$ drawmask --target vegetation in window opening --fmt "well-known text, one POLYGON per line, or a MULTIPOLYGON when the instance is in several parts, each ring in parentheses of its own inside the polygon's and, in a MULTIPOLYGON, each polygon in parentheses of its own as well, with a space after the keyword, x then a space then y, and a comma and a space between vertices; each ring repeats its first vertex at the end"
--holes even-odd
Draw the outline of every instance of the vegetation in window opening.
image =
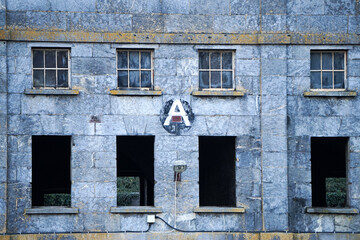
POLYGON ((44 206, 66 206, 70 207, 71 205, 71 194, 61 193, 54 193, 50 194, 44 194, 44 206))
POLYGON ((117 205, 120 206, 129 206, 140 205, 140 178, 138 177, 117 177, 117 205))
POLYGON ((346 178, 326 178, 326 205, 329 207, 345 207, 346 203, 346 178))

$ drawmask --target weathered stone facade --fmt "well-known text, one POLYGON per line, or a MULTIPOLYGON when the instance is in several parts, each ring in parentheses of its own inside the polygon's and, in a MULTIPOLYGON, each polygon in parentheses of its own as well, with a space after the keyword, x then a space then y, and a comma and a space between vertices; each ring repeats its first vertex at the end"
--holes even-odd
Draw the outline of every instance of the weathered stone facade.
POLYGON ((87 0, 75 1, 16 0, 1 0, 0 5, 0 163, 0 232, 4 234, 0 239, 20 239, 20 234, 44 233, 39 235, 27 235, 28 239, 85 239, 213 239, 358 239, 360 230, 360 214, 305 213, 305 208, 312 206, 311 179, 311 137, 349 137, 349 151, 347 171, 348 190, 348 204, 353 210, 360 209, 360 127, 359 98, 354 92, 360 91, 360 2, 356 0, 229 0, 194 1, 186 0, 87 0), (158 219, 151 227, 150 233, 119 233, 123 231, 147 231, 149 209, 131 213, 115 213, 110 209, 116 206, 116 136, 155 136, 154 161, 154 206, 162 210, 157 215, 177 228, 197 233, 168 233, 171 229, 158 219), (32 179, 32 135, 61 135, 72 136, 71 159, 71 207, 78 209, 75 214, 29 214, 25 209, 31 209, 32 179), (199 207, 199 136, 236 136, 236 207, 245 211, 227 213, 219 212, 195 213, 194 209, 199 207), (32 52, 33 48, 70 48, 70 82, 74 95, 65 95, 59 91, 30 93, 33 87, 32 72, 32 52), (152 96, 126 92, 117 95, 109 91, 117 88, 116 52, 120 49, 153 49, 154 90, 161 93, 152 96), (234 82, 236 91, 245 94, 199 96, 193 93, 199 89, 199 50, 232 50, 235 54, 234 82), (310 54, 312 50, 342 50, 347 52, 346 92, 317 92, 317 96, 310 92, 310 54), (166 102, 172 99, 181 99, 190 103, 195 119, 189 131, 176 135, 167 132, 160 121, 160 112, 166 102), (177 187, 176 207, 177 217, 175 221, 173 162, 177 160, 185 160, 188 167, 177 187), (45 233, 67 233, 50 236, 45 233), (87 232, 102 232, 91 236, 87 232), (218 231, 223 233, 200 233, 218 231), (111 235, 104 232, 118 232, 111 235))

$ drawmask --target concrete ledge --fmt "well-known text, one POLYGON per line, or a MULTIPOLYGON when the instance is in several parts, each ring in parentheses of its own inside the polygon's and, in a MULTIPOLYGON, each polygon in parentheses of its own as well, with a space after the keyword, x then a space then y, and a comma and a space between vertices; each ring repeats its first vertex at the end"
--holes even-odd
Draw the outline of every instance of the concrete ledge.
POLYGON ((202 91, 192 91, 191 95, 199 97, 241 97, 245 95, 245 92, 243 91, 230 91, 222 90, 224 91, 212 90, 206 90, 202 91))
POLYGON ((304 97, 355 97, 357 96, 357 92, 355 91, 307 91, 303 93, 304 97))
POLYGON ((79 95, 79 90, 65 89, 25 89, 24 94, 29 95, 79 95))
POLYGON ((198 213, 245 213, 245 209, 244 208, 232 207, 197 207, 199 208, 194 208, 193 212, 198 213))
POLYGON ((359 214, 359 210, 355 208, 336 208, 318 207, 306 207, 305 209, 305 213, 318 214, 359 214))
POLYGON ((151 214, 162 213, 162 209, 157 207, 145 206, 125 206, 121 207, 112 207, 111 206, 110 213, 121 214, 151 214))
POLYGON ((55 206, 45 206, 43 207, 36 207, 28 209, 25 209, 25 214, 31 215, 40 214, 78 214, 79 211, 78 208, 55 206))
POLYGON ((116 96, 160 96, 162 95, 162 91, 160 90, 120 90, 114 89, 116 90, 110 90, 110 94, 116 96))

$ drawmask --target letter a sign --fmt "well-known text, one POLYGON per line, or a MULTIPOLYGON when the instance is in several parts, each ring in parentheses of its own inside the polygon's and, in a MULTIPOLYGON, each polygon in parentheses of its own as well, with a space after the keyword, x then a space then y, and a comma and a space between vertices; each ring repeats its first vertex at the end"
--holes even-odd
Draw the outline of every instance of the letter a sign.
POLYGON ((172 100, 167 101, 165 105, 161 111, 160 120, 164 128, 169 132, 173 134, 179 135, 184 132, 188 131, 191 127, 192 123, 194 120, 194 115, 188 102, 178 99, 172 100))

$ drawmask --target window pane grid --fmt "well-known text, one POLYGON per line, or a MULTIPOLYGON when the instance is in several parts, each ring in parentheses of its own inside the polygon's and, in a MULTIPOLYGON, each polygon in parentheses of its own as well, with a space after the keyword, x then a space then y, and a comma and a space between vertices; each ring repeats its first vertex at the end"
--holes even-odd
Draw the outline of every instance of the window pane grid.
MULTIPOLYGON (((233 86, 232 82, 233 82, 234 63, 233 60, 233 52, 231 51, 201 51, 200 54, 203 53, 209 53, 208 64, 209 68, 200 68, 201 64, 199 64, 199 72, 208 72, 209 77, 208 80, 209 80, 208 87, 210 89, 231 89, 233 86), (225 53, 231 53, 231 69, 224 69, 223 66, 223 54, 227 54, 225 53), (223 76, 223 72, 230 72, 231 74, 231 87, 225 86, 223 76), (219 59, 220 63, 220 68, 212 68, 212 62, 213 54, 218 54, 220 55, 219 59), (220 77, 220 87, 214 86, 215 84, 214 83, 216 80, 212 78, 213 74, 218 73, 219 73, 220 77)), ((201 87, 199 88, 206 89, 206 86, 205 88, 201 87)), ((201 61, 200 59, 199 62, 201 61)))
MULTIPOLYGON (((127 86, 120 86, 119 81, 118 83, 118 87, 135 88, 135 89, 142 88, 148 89, 152 87, 153 77, 153 70, 152 55, 152 51, 142 50, 137 51, 135 50, 118 50, 118 54, 121 52, 126 52, 127 56, 127 60, 126 67, 119 68, 119 64, 117 64, 117 68, 118 76, 120 71, 126 71, 127 73, 127 86), (142 53, 145 53, 149 54, 150 52, 150 68, 142 68, 142 60, 141 62, 142 57, 142 53), (138 68, 130 67, 130 53, 138 53, 138 57, 137 62, 138 68), (138 77, 137 83, 132 85, 131 79, 130 76, 136 76, 135 79, 137 79, 138 77), (147 81, 146 77, 149 76, 148 72, 150 72, 150 86, 146 86, 148 81, 147 81)), ((118 56, 119 57, 117 54, 118 62, 119 60, 118 56)))
POLYGON ((320 89, 343 89, 345 88, 346 70, 346 52, 342 51, 325 51, 317 52, 319 51, 315 51, 311 53, 313 54, 320 53, 320 69, 312 70, 311 68, 310 72, 315 73, 317 72, 320 73, 320 89), (343 66, 341 66, 345 69, 335 69, 335 56, 336 52, 338 55, 339 53, 343 54, 343 66), (331 69, 323 69, 323 64, 324 59, 323 54, 328 54, 331 53, 331 69), (343 88, 335 88, 336 85, 335 80, 335 73, 343 73, 343 77, 341 77, 343 80, 342 84, 343 88), (331 88, 324 84, 325 78, 329 75, 324 73, 331 73, 331 88))
MULTIPOLYGON (((35 50, 36 51, 41 51, 42 55, 43 67, 37 67, 33 67, 33 85, 34 87, 47 88, 56 88, 54 89, 60 88, 67 89, 69 85, 68 83, 69 75, 69 50, 65 49, 33 49, 33 54, 35 50), (53 51, 55 51, 55 60, 54 58, 55 63, 55 67, 46 67, 46 54, 47 50, 48 52, 53 51), (66 55, 67 59, 66 59, 68 67, 58 67, 58 53, 59 51, 66 52, 66 55), (54 86, 50 86, 46 85, 47 76, 46 72, 48 71, 55 71, 55 84, 54 86), (58 71, 67 71, 67 75, 66 77, 67 81, 66 86, 59 86, 58 81, 59 76, 58 71), (38 72, 41 71, 43 72, 42 86, 36 86, 34 75, 35 70, 36 71, 38 72)), ((34 60, 34 55, 33 57, 33 62, 34 60)), ((33 65, 34 66, 34 62, 33 65)))

